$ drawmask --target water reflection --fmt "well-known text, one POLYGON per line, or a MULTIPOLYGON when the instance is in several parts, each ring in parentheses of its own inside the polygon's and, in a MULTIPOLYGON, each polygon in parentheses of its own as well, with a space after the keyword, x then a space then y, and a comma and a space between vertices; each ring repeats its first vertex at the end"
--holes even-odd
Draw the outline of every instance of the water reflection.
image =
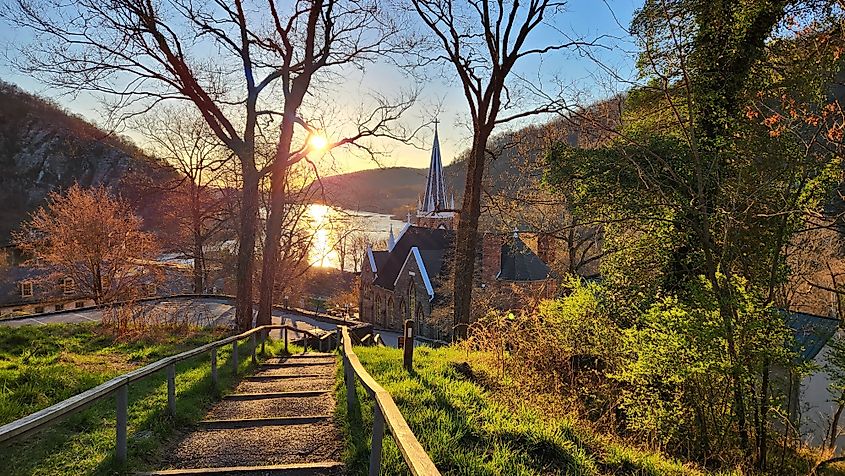
POLYGON ((309 250, 309 263, 314 266, 340 268, 343 260, 343 269, 347 271, 358 271, 363 251, 367 243, 377 243, 386 241, 391 223, 397 235, 405 223, 392 219, 389 215, 360 211, 354 211, 331 207, 323 204, 308 204, 306 225, 312 237, 311 246, 309 250))

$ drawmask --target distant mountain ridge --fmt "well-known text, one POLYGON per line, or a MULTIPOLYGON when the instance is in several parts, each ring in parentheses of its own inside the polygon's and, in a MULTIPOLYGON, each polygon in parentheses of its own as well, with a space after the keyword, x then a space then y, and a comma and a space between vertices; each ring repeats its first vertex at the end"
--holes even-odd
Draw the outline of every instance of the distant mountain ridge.
POLYGON ((170 173, 168 167, 149 158, 138 148, 124 139, 105 132, 94 125, 65 111, 54 103, 23 91, 13 85, 0 81, 0 204, 0 244, 8 243, 11 232, 33 211, 44 204, 47 194, 52 191, 64 189, 76 182, 84 186, 104 185, 117 189, 132 200, 131 190, 121 186, 122 180, 134 173, 153 177, 170 173))
MULTIPOLYGON (((390 167, 389 168, 371 169, 326 177, 311 185, 317 189, 317 196, 326 203, 348 209, 384 213, 403 220, 408 212, 415 213, 419 196, 424 192, 428 168, 390 167)), ((458 202, 463 192, 464 175, 462 164, 455 163, 444 167, 444 174, 446 181, 447 193, 454 194, 458 202)))

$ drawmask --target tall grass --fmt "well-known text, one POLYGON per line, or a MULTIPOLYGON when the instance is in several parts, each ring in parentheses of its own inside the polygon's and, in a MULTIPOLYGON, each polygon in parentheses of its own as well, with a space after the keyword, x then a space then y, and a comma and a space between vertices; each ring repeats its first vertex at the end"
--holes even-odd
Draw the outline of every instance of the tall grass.
MULTIPOLYGON (((676 463, 656 455, 602 442, 571 420, 546 418, 542 412, 527 406, 512 408, 499 403, 485 386, 461 369, 467 358, 467 352, 454 348, 429 349, 424 347, 415 350, 414 373, 405 372, 401 364, 401 351, 395 349, 356 347, 356 352, 369 372, 393 397, 411 428, 442 473, 466 475, 515 475, 560 474, 583 475, 606 474, 696 474, 676 463)), ((358 384, 358 406, 347 412, 342 372, 339 372, 337 389, 338 413, 343 422, 348 444, 346 460, 351 474, 366 474, 373 414, 372 401, 358 384)), ((386 437, 383 452, 382 475, 408 474, 405 464, 393 440, 386 437)))

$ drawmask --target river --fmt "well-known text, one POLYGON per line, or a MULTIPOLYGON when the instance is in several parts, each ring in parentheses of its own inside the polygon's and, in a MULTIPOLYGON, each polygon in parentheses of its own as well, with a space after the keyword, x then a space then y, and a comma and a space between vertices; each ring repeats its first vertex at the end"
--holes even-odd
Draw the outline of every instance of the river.
POLYGON ((341 259, 343 255, 344 269, 348 271, 358 271, 366 243, 379 243, 386 242, 391 224, 395 234, 398 234, 405 222, 393 219, 390 215, 364 211, 354 211, 321 204, 308 204, 306 224, 309 233, 314 236, 309 253, 309 260, 312 265, 322 267, 341 268, 341 259))

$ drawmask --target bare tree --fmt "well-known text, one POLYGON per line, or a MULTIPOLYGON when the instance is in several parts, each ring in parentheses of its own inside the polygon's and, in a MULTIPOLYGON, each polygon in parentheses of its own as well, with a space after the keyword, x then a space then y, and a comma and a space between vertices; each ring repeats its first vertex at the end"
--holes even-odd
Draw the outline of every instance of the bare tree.
POLYGON ((513 93, 515 86, 507 81, 510 76, 518 76, 513 69, 521 59, 581 45, 578 40, 538 46, 532 40, 540 40, 535 33, 565 7, 566 1, 532 0, 524 4, 519 2, 494 2, 470 0, 464 2, 452 0, 412 0, 413 6, 422 21, 436 37, 438 56, 425 58, 425 62, 442 61, 454 67, 469 107, 473 130, 472 144, 467 160, 467 175, 456 240, 454 275, 454 314, 455 338, 464 337, 469 324, 479 216, 481 209, 481 192, 488 142, 496 126, 511 121, 554 110, 554 103, 524 108, 519 105, 525 98, 513 93))
POLYGON ((0 9, 0 14, 12 23, 33 33, 34 40, 20 47, 19 69, 43 79, 49 85, 73 92, 92 92, 111 100, 110 106, 116 121, 142 115, 164 101, 177 100, 191 102, 217 137, 238 159, 241 185, 238 239, 236 319, 241 330, 252 324, 255 233, 259 205, 258 189, 263 165, 256 162, 256 134, 264 123, 258 119, 273 113, 263 100, 277 80, 285 75, 286 66, 267 61, 268 39, 262 36, 267 12, 260 8, 246 8, 243 1, 192 2, 187 0, 164 0, 160 2, 125 0, 106 2, 83 0, 69 3, 56 0, 16 0, 0 9))
POLYGON ((47 206, 36 211, 28 222, 24 223, 21 230, 13 234, 14 243, 32 260, 34 265, 46 268, 49 272, 47 279, 53 282, 70 277, 76 291, 88 296, 99 304, 133 297, 144 284, 157 282, 159 278, 154 262, 159 248, 152 234, 142 231, 142 221, 124 201, 111 196, 104 187, 86 189, 74 184, 64 195, 56 192, 50 194, 47 206))
MULTIPOLYGON (((345 68, 359 67, 377 58, 407 50, 408 44, 399 44, 400 28, 389 15, 389 10, 378 1, 302 0, 294 3, 294 10, 286 15, 270 3, 274 33, 263 45, 279 64, 280 89, 284 97, 284 108, 280 124, 280 134, 275 155, 267 170, 271 176, 271 198, 266 228, 257 323, 269 324, 276 276, 274 269, 278 262, 283 218, 287 206, 284 193, 289 169, 306 157, 313 143, 310 138, 316 126, 303 118, 300 110, 307 95, 312 88, 319 87, 320 77, 345 68), (300 146, 294 147, 297 124, 307 133, 300 146)), ((327 142, 324 146, 329 149, 349 144, 363 146, 358 142, 367 137, 394 137, 387 128, 411 105, 412 98, 392 102, 382 99, 357 121, 357 130, 348 137, 327 142)))
POLYGON ((193 261, 194 293, 204 293, 207 286, 207 262, 206 249, 210 240, 222 229, 228 216, 222 206, 224 195, 220 188, 223 184, 223 164, 229 157, 230 152, 221 144, 209 129, 205 121, 190 108, 165 108, 158 114, 145 117, 138 121, 137 128, 144 136, 153 153, 176 169, 178 176, 172 181, 163 184, 151 183, 149 187, 157 189, 166 196, 160 212, 175 225, 175 233, 168 233, 162 238, 165 244, 193 261))

